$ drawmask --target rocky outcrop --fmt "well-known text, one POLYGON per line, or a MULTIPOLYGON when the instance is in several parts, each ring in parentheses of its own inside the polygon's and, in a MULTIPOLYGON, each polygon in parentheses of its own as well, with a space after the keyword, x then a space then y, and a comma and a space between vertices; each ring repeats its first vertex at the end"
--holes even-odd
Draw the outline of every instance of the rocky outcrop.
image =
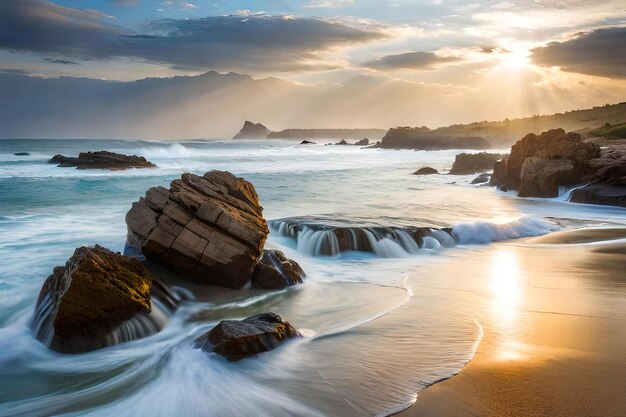
POLYGON ((504 155, 493 153, 482 152, 474 154, 463 153, 456 155, 455 160, 449 174, 458 175, 463 175, 472 174, 484 171, 488 171, 492 170, 495 162, 501 159, 504 155))
POLYGON ((249 356, 269 351, 275 348, 287 339, 302 336, 289 322, 284 322, 278 314, 272 313, 261 313, 242 320, 229 320, 221 321, 218 325, 195 341, 195 347, 207 352, 214 352, 224 357, 230 361, 236 361, 249 356))
POLYGON ((47 162, 56 164, 60 167, 75 167, 78 169, 98 169, 121 170, 133 168, 153 168, 157 166, 139 155, 128 155, 105 151, 97 151, 95 152, 81 152, 78 157, 68 157, 58 154, 52 158, 47 162))
POLYGON ((223 171, 210 171, 202 176, 186 173, 179 179, 172 181, 169 189, 162 187, 154 187, 148 190, 145 197, 134 203, 126 216, 129 244, 142 252, 146 258, 162 265, 187 279, 204 284, 213 284, 234 288, 242 288, 251 278, 255 267, 263 255, 263 246, 269 232, 255 189, 248 181, 223 171))
POLYGON ((488 141, 480 137, 466 137, 444 136, 434 134, 431 130, 425 127, 416 128, 404 127, 390 129, 379 143, 373 147, 388 149, 403 149, 426 150, 461 149, 489 149, 491 146, 488 141))
POLYGON ((368 146, 369 144, 369 140, 368 138, 364 138, 356 142, 355 143, 354 145, 359 146, 368 146))
POLYGON ((503 189, 518 190, 518 195, 524 197, 557 197, 559 186, 571 186, 579 184, 588 184, 573 191, 570 197, 570 202, 624 206, 626 198, 626 143, 615 141, 601 148, 593 141, 584 141, 578 133, 567 133, 562 129, 554 129, 539 135, 529 134, 513 145, 510 156, 495 164, 491 184, 503 189))
POLYGON ((431 167, 422 167, 413 173, 413 175, 425 175, 438 174, 438 171, 435 169, 431 167))
POLYGON ((232 139, 264 139, 272 132, 261 123, 254 123, 249 121, 245 121, 243 126, 239 132, 232 139))
POLYGON ((164 318, 165 311, 175 308, 176 298, 168 287, 156 279, 137 259, 120 255, 100 246, 78 248, 64 266, 54 268, 54 272, 44 283, 37 302, 32 326, 35 337, 51 349, 65 353, 77 353, 89 351, 154 334, 165 325, 164 318), (152 296, 159 300, 157 305, 152 302, 152 296))
MULTIPOLYGON (((579 134, 571 132, 567 133, 562 129, 553 129, 539 135, 529 134, 512 146, 510 155, 504 164, 493 169, 502 170, 494 178, 494 184, 502 188, 513 190, 519 190, 522 179, 522 167, 525 159, 532 157, 551 160, 570 160, 574 166, 580 181, 587 172, 586 161, 600 156, 600 149, 596 144, 585 142, 579 134)), ((536 197, 555 197, 551 195, 532 195, 536 197)), ((572 178, 568 176, 568 181, 572 178)))
POLYGON ((305 139, 309 140, 322 139, 336 139, 357 140, 366 137, 380 139, 385 135, 386 130, 382 129, 345 129, 339 128, 337 129, 287 129, 277 132, 272 132, 268 135, 268 139, 276 138, 279 139, 305 139))
POLYGON ((300 142, 300 145, 317 144, 316 143, 311 141, 305 140, 304 140, 300 142))
POLYGON ((306 275, 298 263, 286 257, 282 251, 276 250, 265 250, 261 260, 256 266, 251 282, 253 288, 268 289, 279 289, 294 285, 302 282, 306 275))

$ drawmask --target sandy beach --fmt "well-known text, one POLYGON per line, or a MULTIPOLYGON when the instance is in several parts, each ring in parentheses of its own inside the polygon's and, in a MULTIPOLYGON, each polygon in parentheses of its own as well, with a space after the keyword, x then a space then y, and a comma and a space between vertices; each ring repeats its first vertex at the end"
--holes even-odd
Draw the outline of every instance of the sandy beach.
MULTIPOLYGON (((603 231, 587 230, 559 233, 527 241, 547 245, 539 249, 519 248, 525 259, 520 265, 518 278, 523 287, 513 289, 501 288, 501 297, 508 298, 501 307, 487 312, 480 320, 483 330, 483 337, 474 357, 456 376, 431 386, 419 394, 415 404, 398 416, 569 416, 626 416, 626 397, 622 394, 626 383, 626 316, 626 250, 623 239, 586 245, 565 244, 620 237, 619 229, 607 229, 603 231)), ((501 302, 496 291, 493 296, 495 305, 501 302)))

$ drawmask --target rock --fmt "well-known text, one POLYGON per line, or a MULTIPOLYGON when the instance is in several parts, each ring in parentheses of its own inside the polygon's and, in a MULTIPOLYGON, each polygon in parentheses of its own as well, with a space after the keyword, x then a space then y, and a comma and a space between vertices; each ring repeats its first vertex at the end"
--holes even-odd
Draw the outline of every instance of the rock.
POLYGON ((591 183, 572 192, 569 201, 577 203, 590 204, 610 205, 626 207, 626 146, 620 145, 601 149, 601 158, 596 158, 588 161, 588 165, 594 169, 593 177, 587 177, 586 180, 592 179, 591 183))
POLYGON ((287 322, 282 321, 281 317, 274 313, 263 313, 240 320, 228 320, 222 321, 214 328, 195 340, 195 347, 207 352, 214 352, 223 356, 230 361, 236 361, 246 357, 271 350, 275 348, 287 339, 301 336, 299 332, 287 322))
POLYGON ((100 246, 92 247, 79 247, 63 267, 55 267, 53 273, 44 283, 37 302, 32 326, 35 337, 51 349, 63 353, 80 353, 147 336, 160 330, 164 325, 161 312, 153 310, 152 295, 159 297, 165 305, 171 309, 175 308, 175 297, 165 284, 154 285, 158 280, 136 259, 118 254, 100 246))
POLYGON ((413 173, 413 175, 425 175, 438 174, 438 171, 435 169, 431 167, 422 167, 413 173))
POLYGON ((502 159, 494 163, 493 172, 489 184, 491 186, 499 186, 500 189, 507 190, 504 186, 506 182, 507 167, 508 159, 508 155, 505 155, 502 159))
POLYGON ((254 273, 252 277, 252 287, 263 289, 280 289, 289 286, 295 285, 302 282, 306 275, 298 263, 290 259, 286 258, 283 252, 278 250, 264 250, 263 256, 260 262, 256 265, 254 273))
POLYGON ((243 126, 239 132, 232 139, 263 139, 267 138, 271 131, 262 124, 260 123, 255 124, 255 123, 249 121, 245 121, 243 126))
POLYGON ((355 143, 354 145, 361 146, 368 146, 369 144, 369 140, 368 138, 364 138, 356 142, 355 143))
POLYGON ((579 176, 577 172, 573 161, 566 159, 553 160, 534 157, 529 157, 524 160, 521 173, 521 180, 518 195, 521 197, 542 197, 546 198, 557 197, 559 185, 570 185, 574 184, 579 180, 579 176))
POLYGON ((315 144, 317 143, 310 141, 306 140, 302 140, 304 141, 300 142, 300 145, 315 144))
POLYGON ((506 164, 506 175, 499 179, 496 185, 516 190, 519 189, 521 179, 522 167, 524 160, 529 157, 535 157, 545 159, 567 159, 572 161, 581 177, 585 174, 585 161, 600 156, 600 149, 596 144, 588 142, 584 142, 579 134, 571 132, 566 134, 563 129, 552 129, 538 136, 534 134, 529 134, 512 146, 510 155, 506 164))
POLYGON ((450 149, 487 149, 491 148, 490 143, 481 137, 468 137, 444 136, 437 134, 425 127, 412 128, 408 127, 391 128, 380 142, 374 146, 378 148, 391 149, 437 150, 450 149))
POLYGON ((134 168, 153 168, 157 166, 143 157, 134 155, 128 155, 104 151, 97 151, 95 152, 81 152, 78 157, 68 157, 58 154, 52 158, 47 162, 56 164, 60 167, 75 167, 78 169, 99 169, 120 170, 134 168))
POLYGON ((502 158, 501 154, 483 152, 481 153, 473 154, 463 153, 456 155, 455 160, 449 174, 458 175, 465 175, 493 169, 494 163, 502 158))
POLYGON ((126 216, 128 231, 127 240, 129 245, 141 250, 146 258, 164 266, 186 279, 205 284, 213 284, 233 288, 240 288, 250 281, 256 265, 263 255, 263 246, 269 232, 255 189, 250 183, 227 172, 219 171, 210 171, 202 176, 186 173, 178 179, 171 182, 169 190, 163 187, 154 187, 148 190, 145 197, 134 203, 126 216))
POLYGON ((16 156, 28 156, 31 154, 28 152, 18 152, 13 154, 16 156))
POLYGON ((335 144, 337 145, 348 145, 348 144, 345 139, 343 139, 339 142, 335 144))
POLYGON ((599 183, 595 184, 591 184, 572 191, 569 202, 586 204, 607 205, 626 207, 626 185, 614 185, 603 183, 599 183))
POLYGON ((485 173, 479 175, 473 180, 472 180, 471 184, 485 184, 489 182, 491 178, 491 174, 485 173))

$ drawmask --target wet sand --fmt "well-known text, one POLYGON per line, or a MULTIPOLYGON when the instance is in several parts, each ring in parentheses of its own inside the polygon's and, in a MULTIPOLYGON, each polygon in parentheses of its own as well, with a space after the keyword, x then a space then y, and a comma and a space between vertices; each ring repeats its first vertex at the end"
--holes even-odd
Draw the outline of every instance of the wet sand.
MULTIPOLYGON (((474 357, 456 376, 431 386, 419 393, 415 405, 397 415, 406 417, 509 416, 522 417, 529 416, 590 416, 617 417, 626 415, 626 280, 626 255, 623 240, 581 246, 567 245, 511 248, 518 258, 517 272, 501 275, 505 281, 513 274, 517 274, 519 287, 512 291, 523 296, 512 296, 503 288, 504 298, 498 299, 497 291, 490 295, 492 304, 478 320, 482 324, 484 334, 474 357)), ((558 243, 589 242, 590 235, 603 241, 602 232, 586 230, 577 235, 569 232, 564 240, 553 238, 531 243, 558 243)), ((608 240, 621 236, 609 228, 604 237, 608 240)))

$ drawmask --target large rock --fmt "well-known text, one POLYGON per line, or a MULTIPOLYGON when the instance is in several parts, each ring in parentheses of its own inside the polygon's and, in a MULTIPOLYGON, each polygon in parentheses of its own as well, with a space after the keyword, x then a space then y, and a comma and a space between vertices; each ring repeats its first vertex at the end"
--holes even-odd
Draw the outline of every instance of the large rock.
POLYGON ((574 185, 580 178, 573 161, 566 159, 544 159, 536 157, 529 157, 524 160, 521 173, 521 179, 518 196, 523 197, 542 197, 549 198, 558 196, 558 190, 560 185, 574 185))
POLYGON ((276 250, 265 250, 261 261, 257 264, 251 281, 254 288, 269 289, 279 289, 297 284, 302 282, 306 275, 298 263, 286 257, 282 251, 276 250))
POLYGON ((567 159, 572 161, 581 178, 585 173, 585 162, 590 159, 600 157, 600 149, 596 144, 592 143, 584 142, 579 134, 571 132, 567 133, 562 129, 553 129, 539 135, 529 134, 512 146, 510 155, 506 164, 506 174, 502 180, 495 184, 501 187, 517 190, 520 186, 523 162, 526 158, 533 157, 544 159, 567 159))
POLYGON ((78 248, 64 266, 54 268, 54 272, 44 283, 39 296, 32 326, 35 337, 51 349, 65 353, 80 353, 147 336, 160 330, 164 325, 162 311, 156 311, 163 307, 171 309, 175 308, 175 297, 169 288, 157 280, 137 259, 120 255, 100 246, 78 248), (152 294, 161 300, 153 312, 152 294))
POLYGON ((586 204, 605 205, 609 205, 622 207, 626 207, 626 185, 613 185, 604 183, 596 183, 594 184, 590 184, 581 188, 574 190, 571 195, 569 201, 572 202, 586 204))
POLYGON ((463 175, 472 174, 484 171, 489 171, 493 169, 495 162, 501 159, 504 155, 492 153, 482 152, 474 154, 463 153, 456 155, 455 160, 449 174, 458 175, 463 175))
POLYGON ((232 139, 264 139, 272 132, 261 123, 254 123, 249 121, 245 121, 243 126, 239 132, 232 139))
POLYGON ((268 351, 275 348, 287 339, 300 336, 299 332, 287 322, 282 321, 281 317, 274 313, 262 313, 240 321, 236 320, 221 321, 218 325, 195 341, 195 347, 205 351, 218 353, 231 361, 239 360, 249 356, 268 351))
POLYGON ((149 259, 177 273, 184 278, 206 284, 214 284, 238 289, 250 281, 255 266, 263 255, 263 246, 269 232, 255 189, 250 183, 227 172, 211 171, 202 176, 186 173, 179 179, 172 181, 169 189, 162 187, 154 187, 148 190, 145 197, 134 203, 126 216, 129 244, 139 250, 149 259))
POLYGON ((594 169, 593 176, 588 176, 587 179, 592 179, 591 183, 581 188, 575 189, 570 196, 570 201, 578 203, 591 204, 610 205, 626 207, 626 145, 617 145, 612 147, 602 148, 601 157, 588 161, 588 165, 594 169))
POLYGON ((52 158, 47 162, 56 164, 60 167, 75 167, 78 169, 98 169, 121 170, 133 168, 153 168, 157 166, 139 155, 128 155, 105 151, 97 151, 95 152, 81 152, 78 157, 68 157, 58 154, 52 158))

